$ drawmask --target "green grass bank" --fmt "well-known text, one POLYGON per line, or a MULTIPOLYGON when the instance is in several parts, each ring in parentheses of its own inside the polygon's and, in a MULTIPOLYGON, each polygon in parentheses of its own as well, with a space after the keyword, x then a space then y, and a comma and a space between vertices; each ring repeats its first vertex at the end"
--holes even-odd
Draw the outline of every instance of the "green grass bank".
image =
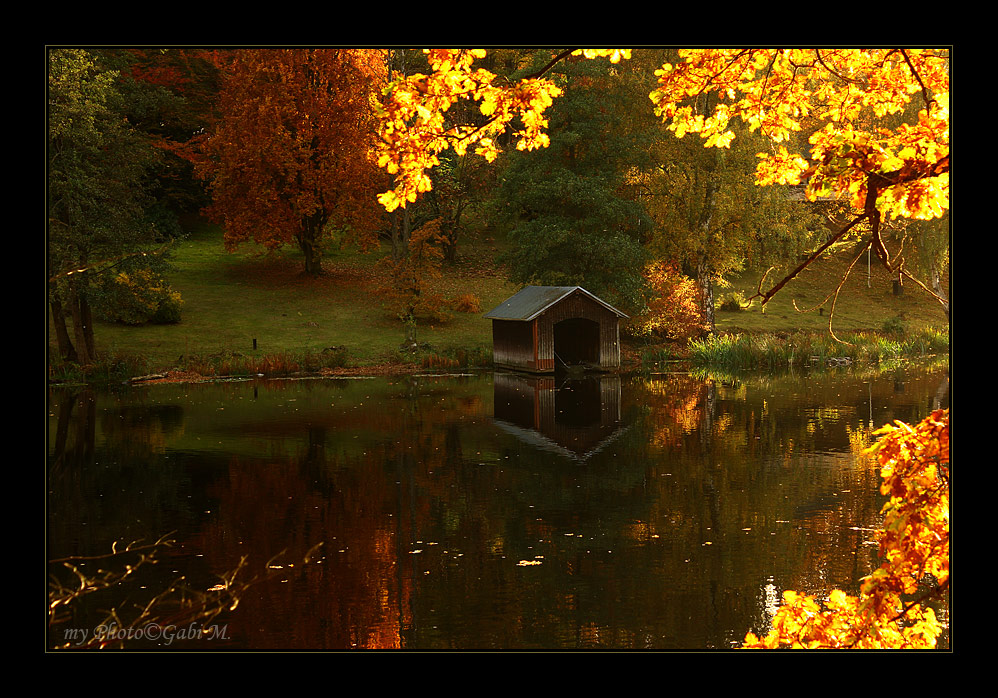
MULTIPOLYGON (((347 369, 377 371, 413 368, 454 368, 491 365, 491 324, 481 315, 517 290, 494 261, 502 243, 487 235, 462 241, 457 262, 433 281, 434 291, 448 302, 470 292, 481 302, 479 311, 445 307, 446 317, 421 319, 417 331, 418 351, 403 350, 403 325, 379 299, 382 271, 377 264, 387 249, 366 253, 351 249, 329 251, 324 261, 325 274, 317 278, 304 276, 299 252, 290 248, 271 253, 249 244, 227 253, 219 228, 198 221, 171 251, 170 283, 183 299, 182 319, 178 324, 133 326, 100 322, 94 328, 102 365, 89 378, 98 380, 174 371, 214 375, 283 375, 347 369)), ((629 365, 665 357, 749 367, 781 367, 846 355, 856 360, 944 351, 948 344, 947 321, 939 303, 918 288, 905 286, 897 296, 892 278, 874 265, 854 268, 836 303, 831 327, 839 338, 861 337, 864 350, 859 354, 829 337, 830 300, 819 310, 810 310, 835 290, 852 255, 844 252, 819 261, 783 289, 763 310, 758 302, 737 304, 723 301, 748 298, 757 290, 761 274, 747 274, 717 292, 717 337, 687 346, 625 341, 624 359, 629 365)), ((54 334, 48 331, 50 379, 74 379, 58 365, 54 334)), ((771 285, 779 278, 774 271, 766 281, 771 285)))

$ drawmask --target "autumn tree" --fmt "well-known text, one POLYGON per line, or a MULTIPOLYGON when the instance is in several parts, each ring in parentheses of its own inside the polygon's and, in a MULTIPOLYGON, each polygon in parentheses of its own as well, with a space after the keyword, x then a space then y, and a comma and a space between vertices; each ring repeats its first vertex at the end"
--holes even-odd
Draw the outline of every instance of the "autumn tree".
MULTIPOLYGON (((423 49, 428 58, 428 73, 397 74, 384 92, 379 105, 379 137, 378 164, 394 177, 394 186, 379 195, 378 199, 388 212, 406 206, 433 187, 429 172, 440 163, 439 154, 450 149, 461 156, 470 150, 492 163, 498 155, 508 127, 514 130, 510 139, 518 150, 534 150, 548 146, 546 110, 563 91, 544 75, 561 60, 575 53, 581 55, 582 49, 569 49, 561 52, 545 65, 513 82, 504 80, 489 70, 473 67, 474 61, 488 55, 484 49, 423 49), (471 100, 483 118, 470 123, 449 121, 445 115, 457 103, 471 100)), ((628 50, 586 50, 588 56, 608 56, 613 64, 630 55, 628 50)))
POLYGON ((863 580, 858 597, 839 590, 831 590, 824 599, 790 590, 784 592, 782 606, 776 611, 769 631, 761 636, 748 632, 743 648, 842 649, 934 649, 943 628, 928 601, 945 597, 949 589, 949 490, 950 474, 949 410, 937 410, 913 427, 899 421, 876 432, 883 438, 872 447, 881 465, 881 493, 889 497, 882 510, 884 522, 877 534, 882 564, 863 580))
POLYGON ((154 201, 150 193, 150 172, 158 161, 158 154, 148 141, 126 118, 118 71, 109 68, 99 53, 81 49, 53 49, 48 52, 47 133, 48 217, 48 299, 59 352, 64 360, 89 365, 96 359, 93 305, 97 279, 104 273, 145 250, 152 250, 156 231, 147 212, 154 201))
POLYGON ((271 250, 295 243, 304 255, 305 273, 320 274, 323 247, 333 227, 353 240, 369 244, 380 215, 373 203, 379 184, 373 157, 372 96, 383 78, 384 58, 377 51, 339 48, 333 49, 246 49, 227 52, 223 68, 224 77, 214 124, 197 145, 197 173, 208 181, 213 201, 206 213, 225 228, 225 244, 230 250, 251 239, 271 250))
POLYGON ((686 340, 706 334, 710 329, 704 316, 700 301, 701 297, 697 284, 688 276, 682 273, 678 262, 671 260, 654 259, 645 265, 644 274, 646 279, 647 299, 645 308, 630 320, 627 330, 635 336, 651 336, 673 340, 686 340))
POLYGON ((867 227, 868 244, 884 268, 929 290, 925 283, 913 276, 903 251, 892 257, 883 240, 883 222, 893 218, 928 220, 940 218, 949 207, 949 52, 945 49, 689 49, 680 51, 680 61, 661 67, 658 87, 650 94, 656 110, 677 137, 696 132, 707 147, 728 148, 736 135, 730 124, 735 118, 767 138, 771 146, 760 153, 756 173, 758 184, 805 184, 806 196, 812 200, 824 195, 846 198, 857 211, 850 220, 770 290, 758 293, 764 304, 817 257, 861 223, 867 227), (809 156, 787 148, 791 135, 809 131, 809 156), (689 100, 713 95, 709 108, 698 110, 689 100), (886 120, 911 108, 912 118, 893 123, 886 120))
MULTIPOLYGON (((697 334, 714 330, 714 284, 725 284, 725 277, 746 267, 791 258, 805 246, 820 220, 788 199, 785 192, 755 186, 753 173, 759 138, 742 138, 730 151, 708 150, 688 139, 678 139, 662 129, 645 126, 641 146, 643 159, 627 171, 627 187, 647 212, 651 221, 642 237, 651 262, 644 272, 656 289, 650 293, 647 322, 636 322, 635 328, 670 327, 669 336, 697 334), (669 322, 663 322, 663 293, 674 301, 688 288, 681 275, 694 279, 698 289, 700 322, 686 311, 669 322), (680 316, 692 321, 687 330, 680 330, 673 321, 680 316)), ((640 87, 640 99, 627 105, 625 109, 616 109, 616 119, 631 128, 649 116, 648 92, 656 82, 655 72, 665 59, 675 54, 675 49, 638 49, 627 62, 640 87)))
POLYGON ((654 144, 651 150, 657 165, 640 175, 645 194, 643 200, 655 223, 655 234, 647 245, 655 258, 675 261, 697 285, 701 312, 709 333, 714 331, 715 289, 731 276, 748 268, 765 270, 772 265, 783 267, 813 247, 823 228, 824 219, 807 204, 792 200, 784 188, 756 186, 754 173, 759 137, 747 133, 726 149, 706 149, 691 139, 677 139, 668 134, 654 144))
MULTIPOLYGON (((455 263, 466 213, 486 198, 487 162, 460 148, 440 150, 436 153, 433 167, 420 187, 419 193, 388 205, 388 236, 392 253, 380 262, 386 276, 381 295, 390 311, 401 320, 405 329, 404 347, 410 348, 416 345, 416 331, 419 318, 440 321, 444 316, 442 307, 446 300, 431 288, 432 279, 439 276, 442 263, 455 263)), ((422 110, 408 108, 420 97, 431 93, 426 84, 431 61, 439 57, 434 53, 411 49, 392 48, 384 51, 391 79, 382 87, 379 108, 382 119, 379 141, 381 157, 386 158, 390 151, 389 144, 402 133, 419 133, 422 110)), ((455 99, 433 128, 448 130, 458 125, 482 124, 489 119, 471 108, 467 100, 455 99)), ((396 171, 389 158, 383 161, 391 171, 396 171)))
MULTIPOLYGON (((417 347, 418 316, 438 313, 440 299, 429 290, 428 280, 439 275, 441 260, 441 222, 447 217, 438 195, 428 201, 423 200, 417 205, 394 207, 388 210, 388 235, 391 253, 380 261, 383 277, 380 296, 388 311, 400 320, 404 329, 403 348, 410 349, 417 347)), ((425 68, 425 59, 421 53, 412 49, 392 48, 385 50, 385 62, 388 67, 388 74, 381 88, 382 101, 408 82, 411 76, 421 76, 420 70, 425 68)), ((379 114, 384 109, 378 101, 379 114)))
MULTIPOLYGON (((491 220, 488 203, 500 173, 500 168, 492 166, 483 158, 469 152, 460 155, 452 149, 438 154, 439 164, 430 171, 432 186, 420 199, 421 215, 428 220, 439 219, 439 242, 445 264, 456 264, 460 244, 467 232, 469 216, 484 214, 491 220)), ((523 58, 523 51, 514 49, 497 49, 489 52, 480 62, 482 67, 499 75, 514 74, 523 58)), ((461 100, 448 110, 447 124, 484 124, 486 118, 469 100, 461 100)), ((508 138, 510 133, 508 129, 496 137, 501 146, 508 138)), ((416 72, 423 71, 428 67, 424 58, 417 63, 416 72)))

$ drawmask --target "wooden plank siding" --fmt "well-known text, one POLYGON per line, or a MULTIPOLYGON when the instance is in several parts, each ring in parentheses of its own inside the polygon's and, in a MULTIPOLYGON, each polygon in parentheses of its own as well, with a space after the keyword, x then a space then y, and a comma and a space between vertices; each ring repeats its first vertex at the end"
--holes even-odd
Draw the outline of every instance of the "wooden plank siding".
POLYGON ((528 322, 509 320, 493 320, 493 360, 496 365, 501 366, 520 367, 530 370, 538 370, 537 363, 537 329, 536 320, 528 322))
MULTIPOLYGON (((539 340, 538 353, 538 364, 541 370, 554 370, 556 363, 555 326, 563 320, 582 319, 598 324, 597 346, 576 347, 574 357, 587 359, 604 370, 609 370, 619 367, 620 361, 618 316, 603 306, 582 294, 577 293, 569 296, 550 308, 537 318, 539 340)), ((557 347, 562 360, 569 360, 564 347, 557 347)))
MULTIPOLYGON (((530 317, 522 319, 493 317, 493 359, 496 366, 542 373, 553 372, 557 366, 565 364, 585 364, 601 370, 610 371, 620 367, 620 348, 619 321, 624 315, 579 287, 565 289, 561 297, 530 317)), ((538 293, 549 291, 554 287, 534 287, 538 293)), ((516 295, 506 304, 515 306, 516 295)))

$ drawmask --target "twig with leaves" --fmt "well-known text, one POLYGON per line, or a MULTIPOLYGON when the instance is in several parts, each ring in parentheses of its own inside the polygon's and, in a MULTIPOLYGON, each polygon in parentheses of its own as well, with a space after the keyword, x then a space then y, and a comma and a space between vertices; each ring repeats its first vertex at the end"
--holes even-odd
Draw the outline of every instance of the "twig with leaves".
MULTIPOLYGON (((276 576, 276 560, 286 554, 286 549, 271 558, 260 573, 247 577, 248 557, 243 555, 236 567, 219 576, 219 583, 205 590, 193 589, 183 575, 144 602, 130 604, 123 602, 105 611, 93 630, 76 629, 65 631, 58 641, 49 641, 54 649, 85 649, 122 648, 133 639, 155 639, 149 629, 155 628, 159 636, 170 641, 172 636, 162 634, 164 629, 195 627, 197 633, 211 632, 207 625, 224 613, 235 611, 248 588, 276 576)), ((132 542, 122 548, 115 542, 110 553, 104 555, 67 557, 51 560, 48 613, 48 626, 53 638, 74 616, 74 610, 84 598, 100 591, 121 587, 143 567, 156 564, 162 551, 176 544, 171 533, 152 543, 132 542), (73 583, 66 583, 59 578, 58 570, 67 570, 73 583), (96 562, 99 566, 96 571, 89 572, 84 569, 87 564, 96 562)), ((303 558, 304 565, 312 562, 323 543, 320 542, 307 551, 303 558)))

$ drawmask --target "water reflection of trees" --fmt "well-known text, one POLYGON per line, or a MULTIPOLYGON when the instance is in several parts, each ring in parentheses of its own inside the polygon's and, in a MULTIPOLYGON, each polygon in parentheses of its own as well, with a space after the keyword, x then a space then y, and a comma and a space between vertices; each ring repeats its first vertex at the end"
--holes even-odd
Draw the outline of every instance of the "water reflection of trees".
POLYGON ((180 553, 202 556, 182 561, 193 578, 209 584, 213 574, 232 568, 244 554, 263 561, 285 549, 292 560, 322 540, 324 556, 316 566, 286 568, 245 595, 229 626, 240 647, 361 647, 478 648, 571 647, 708 647, 740 641, 754 620, 764 621, 764 587, 808 590, 822 585, 850 587, 872 564, 876 549, 867 543, 878 513, 876 470, 858 455, 869 442, 870 421, 917 412, 938 387, 917 376, 905 376, 900 394, 894 381, 861 383, 770 378, 751 380, 670 375, 628 382, 619 409, 627 430, 584 463, 558 458, 495 428, 491 420, 492 388, 488 380, 409 378, 383 381, 188 388, 183 409, 163 408, 171 400, 99 399, 100 408, 75 409, 57 431, 49 470, 63 478, 53 486, 56 536, 77 540, 67 529, 85 520, 98 550, 136 526, 182 531, 180 553), (217 452, 186 450, 205 441, 219 445, 217 452), (110 508, 94 494, 114 491, 110 508))
POLYGON ((681 535, 691 544, 708 540, 713 557, 705 577, 712 580, 744 578, 747 586, 710 599, 708 604, 728 603, 738 607, 757 583, 753 601, 758 615, 765 602, 764 587, 822 592, 834 587, 856 590, 859 579, 877 564, 871 529, 879 523, 879 471, 863 451, 871 442, 871 427, 894 418, 908 419, 922 410, 927 394, 936 400, 939 375, 914 373, 904 376, 904 390, 890 377, 863 382, 802 380, 798 377, 756 377, 745 380, 684 375, 658 376, 646 382, 636 398, 646 411, 650 447, 660 453, 660 465, 652 470, 662 484, 653 500, 658 508, 650 517, 661 525, 644 527, 655 535, 681 535), (705 503, 703 517, 697 519, 698 503, 705 503))

